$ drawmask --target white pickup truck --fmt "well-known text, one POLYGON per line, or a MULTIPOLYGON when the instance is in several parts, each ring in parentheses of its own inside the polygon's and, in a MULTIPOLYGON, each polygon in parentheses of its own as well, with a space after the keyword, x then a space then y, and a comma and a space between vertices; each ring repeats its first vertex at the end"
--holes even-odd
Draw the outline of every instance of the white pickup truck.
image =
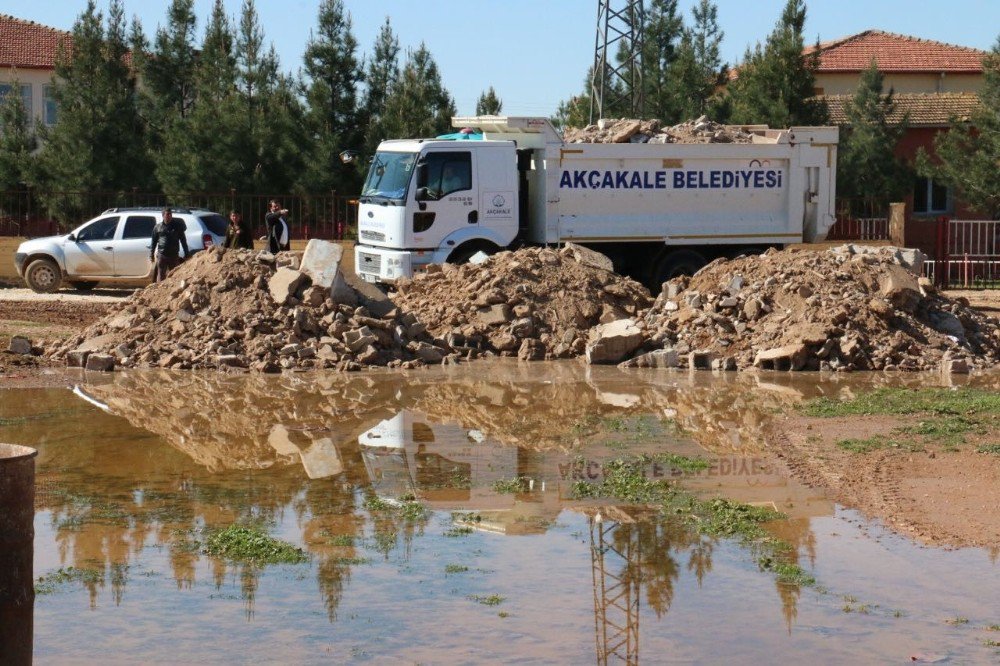
MULTIPOLYGON (((21 244, 15 254, 15 266, 18 273, 35 292, 57 291, 64 281, 79 289, 90 289, 99 283, 136 284, 147 282, 152 278, 153 267, 149 259, 152 230, 162 218, 162 208, 137 207, 133 208, 111 208, 65 235, 32 239, 21 244)), ((211 245, 222 245, 228 225, 224 217, 212 211, 194 208, 172 208, 174 219, 184 224, 187 243, 192 254, 211 245)))

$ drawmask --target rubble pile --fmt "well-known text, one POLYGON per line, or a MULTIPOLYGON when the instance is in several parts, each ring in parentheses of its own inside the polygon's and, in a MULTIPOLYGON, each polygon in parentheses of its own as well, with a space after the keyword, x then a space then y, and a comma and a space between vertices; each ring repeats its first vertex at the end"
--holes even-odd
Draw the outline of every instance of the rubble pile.
POLYGON ((669 127, 661 127, 660 120, 616 119, 602 119, 597 123, 581 129, 569 128, 564 134, 564 142, 569 143, 646 143, 661 144, 672 143, 689 144, 712 143, 752 143, 754 135, 735 126, 728 126, 712 121, 705 116, 669 127))
POLYGON ((487 353, 533 360, 576 357, 584 354, 591 328, 596 325, 636 316, 653 302, 648 292, 641 284, 614 273, 611 262, 603 255, 569 243, 563 249, 531 248, 499 253, 488 258, 481 254, 482 263, 432 265, 412 279, 398 281, 393 299, 402 310, 413 314, 450 348, 472 357, 487 353))
POLYGON ((413 367, 444 362, 450 350, 436 346, 416 317, 400 312, 384 295, 338 270, 342 249, 336 244, 313 240, 303 253, 281 253, 277 259, 269 253, 244 250, 206 250, 172 271, 166 281, 146 287, 110 311, 108 315, 51 352, 55 358, 65 358, 69 366, 111 371, 115 366, 189 369, 204 368, 244 368, 265 372, 302 368, 333 368, 352 371, 365 366, 413 367))
POLYGON ((950 373, 968 373, 970 366, 991 366, 1000 361, 1000 322, 971 309, 962 299, 952 300, 936 293, 928 280, 916 277, 922 258, 917 251, 847 245, 822 252, 770 250, 762 255, 713 262, 693 276, 668 281, 651 309, 630 325, 643 337, 636 356, 624 362, 627 367, 688 367, 730 370, 752 368, 787 370, 943 370, 950 373))

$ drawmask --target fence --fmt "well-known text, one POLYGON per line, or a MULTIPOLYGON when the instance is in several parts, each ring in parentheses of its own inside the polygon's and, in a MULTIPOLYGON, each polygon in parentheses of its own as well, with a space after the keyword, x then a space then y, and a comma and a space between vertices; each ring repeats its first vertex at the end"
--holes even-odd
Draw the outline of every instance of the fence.
POLYGON ((938 221, 937 255, 933 261, 925 262, 924 274, 941 288, 1000 289, 1000 221, 972 220, 951 220, 943 218, 938 221))
POLYGON ((229 210, 236 210, 252 223, 258 236, 263 235, 264 219, 270 199, 276 199, 289 211, 288 220, 292 239, 322 238, 327 239, 355 239, 357 228, 357 197, 334 194, 243 194, 233 191, 221 193, 192 192, 170 197, 160 193, 91 191, 79 192, 62 192, 27 190, 0 191, 0 236, 22 236, 31 237, 63 233, 105 210, 115 207, 145 206, 163 207, 167 205, 204 208, 228 215, 229 210))
POLYGON ((886 204, 864 199, 842 199, 837 201, 837 209, 836 220, 829 230, 827 236, 827 240, 839 240, 880 241, 889 239, 889 223, 886 204))

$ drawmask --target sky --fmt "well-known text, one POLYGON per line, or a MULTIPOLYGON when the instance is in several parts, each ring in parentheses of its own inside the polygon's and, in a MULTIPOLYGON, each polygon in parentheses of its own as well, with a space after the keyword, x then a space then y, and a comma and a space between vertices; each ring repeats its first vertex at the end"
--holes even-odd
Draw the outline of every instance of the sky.
MULTIPOLYGON (((459 115, 473 115, 478 96, 492 85, 503 102, 503 114, 551 116, 559 103, 584 90, 584 78, 594 56, 598 0, 342 0, 351 16, 361 58, 370 53, 381 26, 388 17, 404 51, 424 42, 437 63, 445 86, 455 99, 459 115)), ((806 41, 831 40, 872 28, 988 50, 1000 37, 1000 0, 807 0, 806 41)), ((296 72, 302 67, 302 55, 316 22, 320 0, 255 0, 267 41, 274 43, 284 71, 296 72)), ((737 63, 748 46, 764 40, 778 19, 786 0, 716 0, 719 24, 725 34, 721 47, 724 61, 737 63)), ((0 12, 68 31, 86 5, 85 0, 3 0, 0 12)), ((168 0, 123 0, 126 16, 138 16, 149 39, 165 20, 168 0)), ((195 0, 200 40, 214 0, 195 0)), ((688 23, 697 0, 680 0, 679 7, 688 23)), ((238 16, 243 0, 224 0, 230 16, 238 16)), ((97 0, 99 10, 106 11, 109 0, 97 0)), ((612 0, 612 7, 624 6, 624 0, 612 0)))

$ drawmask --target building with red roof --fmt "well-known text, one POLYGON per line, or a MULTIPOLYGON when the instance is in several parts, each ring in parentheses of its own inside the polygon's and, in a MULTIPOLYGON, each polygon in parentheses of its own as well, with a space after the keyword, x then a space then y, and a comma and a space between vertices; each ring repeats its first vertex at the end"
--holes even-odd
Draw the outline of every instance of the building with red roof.
POLYGON ((68 49, 71 45, 71 33, 0 13, 0 96, 12 92, 15 80, 19 88, 18 92, 33 118, 48 125, 55 124, 57 115, 55 103, 51 93, 51 82, 55 69, 56 58, 61 44, 68 49))
MULTIPOLYGON (((885 91, 893 89, 896 106, 895 118, 901 121, 905 113, 910 127, 897 148, 897 154, 911 162, 921 147, 933 155, 933 140, 937 134, 950 128, 953 119, 968 119, 978 102, 977 94, 983 82, 983 58, 988 54, 982 50, 876 30, 869 30, 854 35, 808 47, 804 53, 818 56, 815 93, 827 102, 831 124, 848 125, 844 107, 856 90, 862 74, 874 60, 883 76, 885 91)), ((913 193, 907 202, 907 211, 917 216, 979 217, 966 209, 950 189, 922 176, 915 180, 913 193)))

